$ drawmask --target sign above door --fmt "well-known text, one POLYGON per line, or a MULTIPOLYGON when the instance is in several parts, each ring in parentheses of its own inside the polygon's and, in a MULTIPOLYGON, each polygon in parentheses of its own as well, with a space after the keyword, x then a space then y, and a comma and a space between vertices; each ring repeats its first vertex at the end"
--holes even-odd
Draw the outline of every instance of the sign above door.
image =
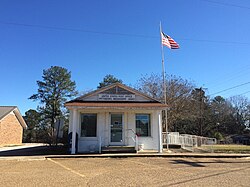
POLYGON ((135 94, 98 94, 98 100, 105 101, 128 101, 135 100, 135 94))

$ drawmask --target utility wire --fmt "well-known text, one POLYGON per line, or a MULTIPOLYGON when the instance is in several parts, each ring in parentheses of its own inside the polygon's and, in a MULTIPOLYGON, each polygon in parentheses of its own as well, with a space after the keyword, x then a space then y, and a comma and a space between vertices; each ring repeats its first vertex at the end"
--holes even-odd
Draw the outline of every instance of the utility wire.
POLYGON ((225 6, 229 6, 239 8, 246 9, 250 9, 250 7, 242 6, 240 5, 227 3, 215 1, 209 0, 200 0, 202 1, 210 3, 217 4, 225 6))
POLYGON ((220 86, 226 82, 230 82, 229 81, 235 80, 245 75, 244 74, 244 73, 249 71, 250 67, 250 65, 249 65, 242 67, 240 70, 229 73, 224 76, 226 78, 222 78, 224 79, 220 81, 217 81, 221 79, 218 77, 212 81, 206 84, 206 85, 213 86, 215 85, 215 87, 222 87, 220 86))
POLYGON ((209 95, 211 96, 212 95, 216 95, 216 94, 224 92, 232 89, 240 87, 245 85, 250 84, 250 81, 239 85, 234 86, 220 91, 209 95))
POLYGON ((21 23, 11 22, 6 22, 0 21, 0 24, 11 25, 17 26, 32 27, 37 28, 48 29, 64 31, 82 32, 85 33, 100 34, 109 35, 113 35, 126 36, 135 37, 152 38, 160 38, 155 36, 142 35, 132 34, 120 33, 106 32, 98 31, 88 30, 76 28, 57 27, 53 26, 40 25, 30 24, 21 23))
MULTIPOLYGON (((135 37, 146 38, 159 39, 159 36, 142 35, 136 34, 120 33, 108 32, 89 30, 81 29, 77 28, 73 28, 59 27, 42 25, 30 24, 23 23, 9 22, 0 21, 0 24, 7 25, 19 26, 35 28, 46 29, 57 30, 61 31, 65 31, 78 32, 95 34, 110 35, 122 36, 129 37, 135 37)), ((208 42, 212 43, 231 44, 235 44, 246 45, 250 45, 250 42, 242 42, 228 41, 214 40, 196 39, 180 38, 177 40, 183 40, 197 42, 208 42)))
MULTIPOLYGON (((250 93, 250 91, 248 91, 238 94, 237 93, 232 96, 240 96, 244 95, 248 93, 250 93)), ((231 93, 231 95, 232 95, 232 94, 231 93)))
POLYGON ((238 95, 243 95, 249 93, 250 93, 250 91, 247 91, 238 95))
POLYGON ((228 41, 216 40, 212 40, 198 39, 186 39, 182 38, 181 40, 193 41, 198 42, 206 42, 215 43, 230 44, 238 44, 249 45, 250 43, 248 42, 242 42, 228 41))

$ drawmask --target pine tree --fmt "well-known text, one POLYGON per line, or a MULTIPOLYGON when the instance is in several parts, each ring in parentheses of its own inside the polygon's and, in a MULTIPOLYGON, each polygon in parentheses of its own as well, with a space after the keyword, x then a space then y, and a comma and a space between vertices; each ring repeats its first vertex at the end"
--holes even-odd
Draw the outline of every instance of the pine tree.
POLYGON ((109 85, 117 82, 122 83, 122 80, 121 79, 117 79, 117 78, 110 74, 109 74, 105 76, 102 82, 100 82, 98 88, 97 86, 98 89, 109 85))
POLYGON ((64 68, 57 66, 53 66, 48 69, 43 71, 42 81, 37 81, 38 89, 36 94, 32 95, 29 99, 36 101, 40 101, 40 104, 38 108, 43 120, 43 125, 47 128, 50 139, 49 142, 54 143, 55 134, 55 126, 56 120, 60 119, 64 114, 66 112, 64 108, 64 103, 69 99, 76 95, 78 93, 74 90, 76 89, 76 85, 74 81, 71 81, 71 72, 64 68))

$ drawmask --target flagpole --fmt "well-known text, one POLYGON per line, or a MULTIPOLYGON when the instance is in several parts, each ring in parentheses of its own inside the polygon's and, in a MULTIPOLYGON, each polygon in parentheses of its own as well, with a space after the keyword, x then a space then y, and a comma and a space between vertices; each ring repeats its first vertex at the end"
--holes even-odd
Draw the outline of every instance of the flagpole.
MULTIPOLYGON (((161 38, 160 36, 161 42, 160 40, 161 45, 161 49, 162 61, 162 68, 163 84, 163 90, 164 98, 164 102, 165 106, 167 104, 166 91, 166 83, 165 70, 164 57, 164 53, 162 39, 162 30, 161 21, 160 23, 160 34, 161 38)), ((167 142, 166 140, 167 150, 169 150, 168 140, 167 135, 168 137, 168 132, 167 117, 167 109, 165 109, 165 120, 166 130, 166 134, 167 142)))
POLYGON ((165 85, 166 81, 165 78, 165 74, 164 59, 164 53, 162 41, 162 32, 161 21, 160 23, 160 29, 161 43, 161 48, 162 62, 162 70, 163 82, 164 96, 164 104, 166 104, 166 83, 165 85))

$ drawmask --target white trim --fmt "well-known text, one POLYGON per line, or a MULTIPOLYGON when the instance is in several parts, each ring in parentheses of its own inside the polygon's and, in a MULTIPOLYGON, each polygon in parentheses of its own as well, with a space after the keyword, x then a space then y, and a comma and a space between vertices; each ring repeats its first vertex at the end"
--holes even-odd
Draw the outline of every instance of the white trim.
POLYGON ((114 107, 98 106, 66 106, 67 109, 71 110, 75 108, 79 109, 80 110, 98 110, 102 111, 101 110, 117 111, 132 110, 130 111, 144 110, 142 111, 147 110, 160 110, 169 109, 169 107, 163 107, 159 106, 155 107, 156 106, 152 107, 129 107, 131 106, 121 107, 120 106, 114 107))
POLYGON ((77 120, 77 109, 73 109, 73 118, 72 122, 73 120, 72 129, 72 141, 71 154, 75 154, 76 152, 75 145, 76 147, 76 134, 77 120))
MULTIPOLYGON (((155 101, 159 103, 161 103, 160 101, 154 98, 153 98, 150 96, 141 92, 130 87, 123 84, 116 82, 118 83, 114 83, 105 87, 95 90, 86 94, 76 98, 75 100, 84 100, 95 95, 99 95, 98 94, 117 86, 118 87, 122 88, 130 92, 143 98, 147 100, 155 101)), ((73 99, 72 101, 74 101, 73 99)), ((67 106, 67 103, 66 104, 67 106)))
POLYGON ((163 149, 162 138, 162 126, 161 117, 161 113, 159 113, 158 116, 158 152, 161 153, 162 153, 163 149))

